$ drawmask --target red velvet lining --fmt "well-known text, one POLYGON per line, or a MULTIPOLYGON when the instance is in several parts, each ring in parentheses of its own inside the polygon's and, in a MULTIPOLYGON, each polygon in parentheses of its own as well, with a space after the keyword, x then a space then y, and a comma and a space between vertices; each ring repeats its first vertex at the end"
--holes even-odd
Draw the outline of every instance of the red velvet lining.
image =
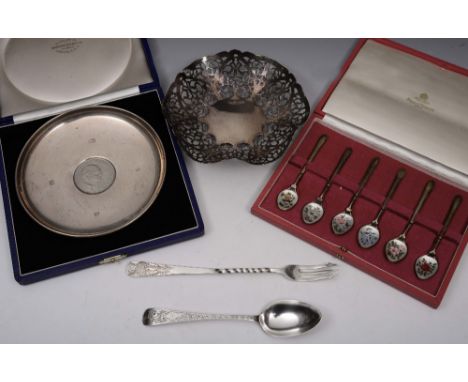
POLYGON ((367 262, 370 266, 386 272, 436 297, 454 254, 461 241, 467 224, 468 210, 468 193, 435 178, 415 168, 402 163, 367 146, 344 136, 326 127, 319 122, 314 122, 300 144, 287 159, 287 163, 261 202, 260 207, 287 221, 285 225, 294 226, 306 233, 302 236, 312 243, 316 242, 316 236, 345 248, 367 262), (414 263, 417 257, 427 252, 432 246, 433 241, 440 228, 453 197, 458 194, 462 196, 463 200, 437 252, 439 270, 430 280, 419 280, 414 273, 414 263), (407 237, 408 255, 404 260, 396 264, 388 262, 384 255, 385 242, 401 233, 415 206, 426 183, 429 179, 434 179, 436 183, 432 193, 417 218, 407 237), (406 168, 406 175, 393 197, 380 221, 381 238, 375 247, 363 250, 357 243, 357 232, 362 225, 370 223, 377 213, 395 174, 401 168, 406 168), (313 225, 302 223, 301 212, 303 206, 317 197, 341 155, 346 147, 352 147, 353 153, 335 180, 324 202, 325 214, 319 222, 313 225), (343 211, 348 204, 362 176, 374 156, 380 157, 380 163, 353 208, 355 223, 351 231, 342 236, 335 236, 331 229, 331 219, 339 212, 343 211), (318 137, 323 134, 328 134, 328 140, 314 161, 310 165, 298 188, 299 201, 295 207, 288 211, 281 211, 276 204, 276 199, 279 192, 291 184, 304 164, 318 137))

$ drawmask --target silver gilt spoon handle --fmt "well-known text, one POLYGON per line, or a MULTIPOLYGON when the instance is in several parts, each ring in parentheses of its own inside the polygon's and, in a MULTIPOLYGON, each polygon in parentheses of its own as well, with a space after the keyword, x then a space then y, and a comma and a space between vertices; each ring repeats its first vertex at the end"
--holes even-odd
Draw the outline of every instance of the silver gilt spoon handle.
POLYGON ((184 311, 150 308, 143 313, 143 324, 147 326, 154 326, 166 324, 177 323, 213 320, 230 320, 253 321, 257 321, 257 316, 247 315, 237 315, 219 314, 201 313, 184 311))

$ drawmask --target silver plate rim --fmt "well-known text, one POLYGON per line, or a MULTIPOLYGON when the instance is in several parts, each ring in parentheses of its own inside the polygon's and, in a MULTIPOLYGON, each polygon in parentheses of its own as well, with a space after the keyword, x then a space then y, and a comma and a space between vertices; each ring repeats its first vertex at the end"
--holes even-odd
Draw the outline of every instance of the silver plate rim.
POLYGON ((36 223, 50 231, 64 236, 73 237, 94 237, 103 236, 121 230, 134 222, 138 219, 152 206, 160 192, 165 180, 167 166, 166 153, 162 142, 159 136, 151 125, 141 117, 125 109, 112 106, 92 106, 76 109, 59 114, 43 124, 35 131, 22 148, 17 161, 15 172, 15 186, 17 195, 21 205, 26 212, 36 223), (90 113, 102 111, 123 116, 137 124, 145 131, 152 140, 158 154, 160 162, 159 179, 151 197, 145 205, 133 218, 114 228, 106 230, 101 230, 97 232, 81 232, 62 230, 42 220, 36 215, 32 206, 28 203, 24 186, 24 178, 23 176, 28 155, 35 146, 49 131, 55 127, 57 123, 67 118, 71 118, 90 113))

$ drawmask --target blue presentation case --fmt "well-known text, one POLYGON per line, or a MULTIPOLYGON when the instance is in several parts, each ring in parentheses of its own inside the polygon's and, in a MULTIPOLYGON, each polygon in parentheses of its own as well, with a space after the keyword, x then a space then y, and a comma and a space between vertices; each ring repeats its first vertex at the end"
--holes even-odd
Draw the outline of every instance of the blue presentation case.
POLYGON ((142 53, 150 81, 133 86, 132 89, 88 98, 53 107, 46 106, 43 110, 35 110, 35 114, 27 113, 19 116, 13 115, 0 115, 0 178, 8 233, 0 233, 2 239, 8 237, 15 279, 21 284, 27 284, 86 268, 95 265, 117 261, 128 256, 203 235, 204 231, 203 222, 182 153, 171 131, 165 122, 161 102, 164 96, 159 81, 157 72, 148 43, 145 39, 134 39, 133 43, 142 53), (22 148, 31 135, 47 121, 64 111, 95 104, 116 106, 130 111, 146 120, 153 127, 160 137, 165 149, 167 160, 167 169, 165 181, 156 200, 147 212, 133 223, 112 234, 90 238, 69 237, 51 232, 38 224, 25 212, 20 203, 15 188, 15 172, 17 159, 22 148))

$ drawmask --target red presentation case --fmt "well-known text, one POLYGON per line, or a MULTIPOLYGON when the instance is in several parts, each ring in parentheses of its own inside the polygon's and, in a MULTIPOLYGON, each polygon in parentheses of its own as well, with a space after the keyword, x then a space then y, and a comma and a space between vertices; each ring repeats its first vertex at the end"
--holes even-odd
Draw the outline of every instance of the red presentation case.
POLYGON ((435 308, 439 306, 467 244, 468 197, 465 166, 468 162, 468 141, 464 140, 466 127, 451 121, 464 120, 463 101, 468 110, 468 98, 450 104, 452 93, 459 97, 468 94, 468 70, 453 65, 389 40, 377 39, 364 39, 359 42, 335 79, 318 104, 300 133, 252 206, 252 213, 435 308), (436 274, 428 280, 419 280, 414 270, 415 259, 429 251, 455 195, 462 195, 462 202, 437 252, 439 268, 436 274), (384 256, 385 243, 401 233, 413 210, 426 183, 431 179, 435 181, 435 187, 407 236, 408 254, 401 262, 391 263, 384 256), (380 221, 381 236, 377 245, 369 249, 360 248, 357 241, 357 232, 361 226, 371 222, 380 208, 393 177, 400 168, 406 169, 406 175, 390 202, 380 221), (353 208, 354 226, 346 235, 338 236, 331 231, 331 218, 345 209, 370 161, 375 156, 380 157, 380 163, 353 208), (346 147, 352 147, 353 153, 340 173, 336 176, 324 203, 325 214, 317 224, 306 225, 301 218, 302 207, 319 195, 329 175, 346 147), (282 211, 277 206, 277 194, 290 185, 306 162, 314 144, 322 134, 327 134, 328 140, 313 162, 307 165, 307 170, 298 188, 299 202, 292 210, 282 211), (368 84, 367 73, 374 77, 372 94, 353 80, 357 78, 368 84), (435 119, 442 123, 445 117, 449 121, 443 132, 429 130, 435 119), (358 122, 363 120, 370 126, 381 123, 381 130, 372 130, 370 134, 358 122), (371 100, 378 106, 360 109, 364 100, 371 100), (389 62, 388 67, 372 68, 374 62, 389 62), (418 77, 417 64, 421 63, 422 81, 411 77, 418 77), (427 133, 418 138, 419 128, 428 129, 427 133), (416 72, 405 77, 405 67, 416 72), (442 110, 446 104, 453 105, 447 113, 442 110), (391 136, 402 137, 406 142, 399 142, 391 136), (338 113, 338 118, 329 118, 329 113, 338 113), (401 84, 396 84, 392 77, 401 78, 401 84), (441 147, 440 151, 432 149, 432 144, 441 147), (391 119, 390 127, 386 126, 386 119, 391 119), (409 90, 408 96, 397 97, 409 90), (402 113, 392 113, 396 107, 402 113), (387 53, 393 58, 386 61, 387 53), (462 136, 452 135, 453 130, 462 136), (396 123, 404 124, 400 129, 396 123), (380 88, 385 95, 381 97, 380 88))

